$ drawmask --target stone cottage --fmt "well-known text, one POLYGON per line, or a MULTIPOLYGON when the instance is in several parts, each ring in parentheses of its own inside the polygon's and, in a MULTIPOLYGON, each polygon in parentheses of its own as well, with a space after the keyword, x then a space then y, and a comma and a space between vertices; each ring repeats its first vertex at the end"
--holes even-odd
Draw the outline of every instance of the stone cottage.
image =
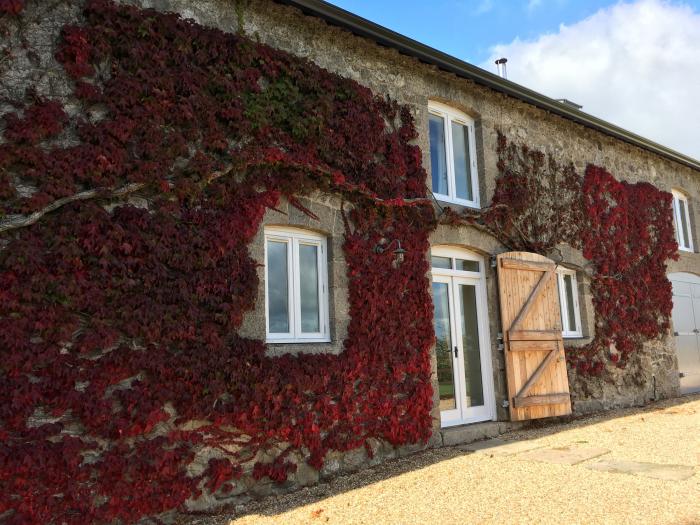
MULTIPOLYGON (((49 13, 44 2, 30 0, 4 14, 7 66, 0 62, 3 100, 22 100, 27 90, 44 102, 8 118, 0 158, 0 190, 4 200, 23 203, 0 217, 0 281, 9 289, 30 278, 37 297, 4 291, 9 310, 0 310, 8 354, 49 355, 74 371, 56 378, 45 364, 29 372, 22 359, 13 360, 5 379, 6 412, 0 412, 0 435, 29 435, 50 456, 33 475, 55 465, 69 474, 51 477, 49 513, 68 516, 88 500, 94 521, 133 520, 177 507, 203 509, 314 483, 319 479, 431 446, 447 446, 493 436, 531 419, 595 412, 700 391, 700 256, 697 252, 700 191, 700 162, 621 128, 445 54, 319 0, 151 0, 107 2, 62 2, 49 13), (532 235, 511 246, 479 217, 498 209, 504 177, 519 176, 517 165, 572 183, 536 205, 534 223, 580 190, 583 178, 610 181, 608 197, 587 201, 588 213, 616 191, 659 199, 648 205, 672 222, 678 258, 654 262, 669 278, 647 283, 663 297, 672 282, 672 324, 667 326, 663 308, 643 320, 643 343, 627 349, 628 340, 606 341, 594 375, 576 365, 577 348, 588 350, 601 326, 600 301, 617 313, 635 309, 624 293, 611 299, 596 279, 602 275, 613 287, 622 274, 590 269, 597 240, 584 230, 580 243, 561 236, 537 250, 532 235), (347 119, 382 125, 396 119, 405 123, 365 163, 384 155, 381 174, 400 164, 403 182, 420 171, 426 186, 391 195, 353 180, 330 160, 309 177, 302 162, 315 163, 289 147, 255 152, 245 167, 262 180, 282 163, 294 167, 256 196, 225 186, 206 196, 218 203, 235 194, 237 207, 250 211, 205 238, 198 191, 229 176, 218 154, 246 143, 212 133, 192 141, 212 156, 202 159, 168 136, 173 127, 187 129, 205 110, 212 120, 243 122, 257 118, 274 131, 274 124, 313 112, 298 93, 324 91, 296 76, 278 93, 269 94, 276 66, 297 62, 304 72, 338 92, 333 104, 352 99, 384 112, 377 121, 361 111, 347 119), (200 101, 173 109, 167 91, 184 89, 176 80, 139 96, 138 110, 105 131, 99 122, 126 106, 100 99, 93 86, 129 77, 125 98, 178 64, 177 60, 153 43, 161 27, 176 34, 205 35, 207 45, 178 48, 195 62, 205 54, 212 72, 235 34, 246 38, 240 52, 249 66, 220 74, 222 85, 252 85, 245 110, 233 105, 224 117, 200 101), (89 496, 73 488, 72 469, 101 469, 98 475, 131 482, 164 452, 168 459, 157 464, 158 489, 141 487, 138 497, 113 481, 89 496), (37 171, 57 176, 82 154, 89 165, 69 192, 56 183, 39 200, 30 181, 37 171), (113 167, 123 153, 143 173, 156 178, 169 158, 187 182, 131 177, 113 167), (416 360, 372 361, 385 334, 374 334, 367 318, 391 331, 395 347, 416 360), (129 55, 119 33, 130 29, 134 47, 143 39, 149 52, 120 68, 105 65, 129 55), (241 279, 213 264, 221 281, 200 281, 200 267, 225 254, 241 279), (428 247, 408 239, 419 220, 413 205, 430 210, 428 247), (53 313, 47 323, 65 326, 58 335, 42 325, 16 325, 33 311, 53 313), (78 279, 62 291, 40 277, 67 268, 78 279), (354 405, 351 399, 372 366, 387 368, 354 405), (373 309, 383 302, 414 307, 416 321, 373 309), (91 148, 40 164, 34 146, 58 152, 85 145, 91 148), (97 110, 62 135, 64 125, 96 100, 97 110), (97 274, 119 293, 102 295, 101 285, 84 292, 97 274), (181 199, 175 222, 151 223, 181 199), (210 316, 212 291, 233 299, 210 316), (153 286, 157 279, 172 279, 137 301, 136 286, 153 286), (297 197, 283 185, 295 177, 308 187, 297 197), (51 255, 35 266, 27 264, 37 245, 51 255), (140 256, 155 277, 141 280, 135 269, 140 256), (159 124, 133 135, 157 107, 159 124), (140 313, 111 317, 106 311, 118 304, 140 313), (374 279, 370 296, 357 295, 361 278, 374 279), (52 230, 70 238, 60 248, 46 240, 52 230), (154 376, 162 387, 152 399, 143 385, 154 376), (101 403, 73 420, 87 397, 101 403), (162 66, 162 71, 139 72, 138 60, 162 66), (371 275, 374 258, 394 274, 371 275), (423 369, 420 350, 428 340, 430 369, 423 369), (139 244, 149 227, 161 232, 155 241, 139 244), (84 221, 81 214, 91 199, 103 199, 84 221), (115 357, 115 350, 141 356, 130 364, 115 357), (199 250, 192 261, 176 257, 194 246, 199 250), (406 219, 399 226, 381 220, 394 213, 406 219), (71 391, 71 398, 53 407, 61 389, 71 391), (381 392, 392 379, 407 390, 381 392), (354 237, 348 223, 371 225, 354 237), (347 215, 347 199, 366 214, 347 215), (59 382, 60 388, 38 390, 43 380, 59 382), (357 412, 373 402, 374 420, 357 412), (88 359, 97 371, 77 377, 88 359), (184 296, 192 300, 192 310, 178 310, 184 296), (362 331, 362 349, 347 341, 362 331), (379 240, 372 240, 375 224, 384 224, 379 240), (195 376, 206 358, 206 381, 195 376), (418 167, 411 165, 416 146, 422 155, 418 167), (70 293, 89 297, 74 307, 70 293), (191 23, 158 16, 174 12, 191 23), (168 194, 161 203, 145 190, 168 194), (345 352, 361 357, 337 364, 345 352), (38 122, 30 134, 21 125, 38 122), (60 101, 60 111, 44 100, 60 101), (429 391, 428 408, 419 403, 429 391)), ((5 489, 0 512, 45 520, 23 483, 5 489)), ((647 202, 628 197, 625 219, 607 231, 621 232, 647 202)), ((639 245, 664 240, 663 219, 641 231, 639 245)), ((13 457, 32 456, 26 439, 0 455, 11 473, 13 457)), ((327 124, 311 119, 276 141, 296 139, 327 124)), ((19 105, 2 102, 0 116, 11 115, 19 105)), ((581 227, 584 215, 571 214, 569 227, 581 227)), ((208 88, 205 75, 186 80, 208 88)), ((322 157, 327 136, 315 144, 322 157)), ((350 144, 346 165, 355 167, 350 144)))
MULTIPOLYGON (((410 106, 415 115, 428 182, 438 206, 477 208, 490 204, 497 180, 497 130, 572 160, 581 173, 589 162, 604 165, 630 182, 645 181, 673 194, 680 258, 669 262, 668 273, 674 289, 674 331, 636 364, 645 371, 642 384, 626 384, 624 373, 612 380, 593 381, 570 377, 575 414, 642 403, 700 389, 697 330, 700 326, 700 310, 692 317, 690 305, 700 292, 697 286, 700 261, 694 242, 698 193, 697 172, 700 162, 588 114, 567 103, 554 100, 450 56, 331 5, 315 1, 283 1, 284 7, 257 2, 246 11, 245 29, 269 44, 308 58, 323 67, 353 79, 410 106)), ((490 257, 506 250, 497 240, 474 228, 440 226, 430 237, 434 304, 458 311, 458 316, 434 322, 463 323, 479 326, 478 357, 465 378, 456 377, 474 351, 462 348, 451 367, 435 368, 435 430, 478 421, 508 421, 508 401, 496 272, 490 257), (461 310, 454 297, 459 277, 469 280, 472 312, 461 310), (470 376, 475 368, 481 368, 481 377, 470 376), (459 315, 473 317, 460 322, 459 315)), ((563 337, 571 346, 586 344, 594 335, 593 307, 581 252, 564 247, 564 255, 557 271, 563 321, 563 337)), ((306 345, 270 344, 270 352, 339 351, 337 341, 344 337, 344 306, 342 260, 332 260, 333 284, 328 301, 333 312, 330 333, 323 344, 306 345)), ((247 326, 257 336, 263 337, 265 293, 261 288, 255 313, 247 326)), ((315 228, 311 221, 293 212, 287 219, 270 211, 265 222, 315 228)), ((325 214, 322 222, 335 223, 332 208, 315 202, 314 211, 325 214)), ((264 266, 264 232, 258 234, 256 258, 264 266)), ((210 20, 207 7, 188 11, 199 18, 210 20)), ((336 243, 336 231, 329 228, 327 242, 336 243)), ((445 326, 445 338, 453 333, 445 326)))

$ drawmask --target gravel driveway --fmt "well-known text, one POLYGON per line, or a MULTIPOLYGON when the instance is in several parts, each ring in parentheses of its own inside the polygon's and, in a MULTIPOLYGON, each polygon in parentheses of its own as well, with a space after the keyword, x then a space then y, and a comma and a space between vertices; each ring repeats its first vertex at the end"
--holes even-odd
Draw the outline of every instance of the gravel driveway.
POLYGON ((700 395, 657 403, 643 409, 625 409, 567 423, 514 432, 487 444, 483 442, 469 450, 465 446, 427 451, 411 457, 397 460, 290 495, 270 498, 250 506, 243 517, 219 516, 192 521, 203 525, 246 524, 383 524, 556 523, 700 524, 700 395))

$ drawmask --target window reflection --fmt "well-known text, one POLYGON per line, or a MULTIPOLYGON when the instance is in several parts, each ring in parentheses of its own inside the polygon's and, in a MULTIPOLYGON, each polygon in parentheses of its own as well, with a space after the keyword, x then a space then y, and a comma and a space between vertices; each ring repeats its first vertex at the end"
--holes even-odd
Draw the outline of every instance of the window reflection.
POLYGON ((299 251, 300 293, 301 307, 301 326, 302 332, 311 333, 320 332, 319 313, 319 309, 318 246, 299 244, 299 251))
POLYGON ((470 171, 469 144, 468 127, 460 123, 452 122, 452 137, 454 161, 456 198, 473 201, 472 185, 470 171))
POLYGON ((288 244, 284 242, 272 241, 268 241, 267 247, 268 285, 268 307, 269 331, 272 333, 286 333, 290 332, 289 325, 289 291, 288 268, 288 244))
POLYGON ((456 409, 455 385, 454 378, 450 315, 448 287, 447 283, 433 283, 434 311, 434 328, 436 336, 436 353, 440 406, 441 410, 456 409))
POLYGON ((444 119, 438 115, 431 114, 429 118, 430 150, 431 157, 432 189, 433 193, 447 195, 448 193, 448 176, 446 156, 445 129, 444 119))

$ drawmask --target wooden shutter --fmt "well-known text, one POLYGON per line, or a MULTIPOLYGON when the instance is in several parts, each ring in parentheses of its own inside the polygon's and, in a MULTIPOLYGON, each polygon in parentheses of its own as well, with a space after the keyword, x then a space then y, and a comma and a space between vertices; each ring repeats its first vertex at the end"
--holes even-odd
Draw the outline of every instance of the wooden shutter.
POLYGON ((561 320, 555 263, 544 256, 526 252, 508 252, 497 256, 500 303, 511 420, 517 421, 570 414, 571 408, 567 371, 563 346, 561 320))

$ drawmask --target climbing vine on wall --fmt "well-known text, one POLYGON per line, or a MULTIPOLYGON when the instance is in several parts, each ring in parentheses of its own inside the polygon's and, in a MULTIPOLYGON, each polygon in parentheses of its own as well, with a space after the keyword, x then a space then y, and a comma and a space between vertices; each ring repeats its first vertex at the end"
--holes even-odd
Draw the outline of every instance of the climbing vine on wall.
POLYGON ((596 320, 595 339, 583 349, 569 350, 568 357, 570 362, 583 372, 601 372, 607 359, 624 367, 632 352, 644 343, 667 333, 673 306, 671 284, 668 280, 666 261, 678 258, 672 215, 672 196, 648 183, 632 184, 617 180, 602 167, 588 165, 582 187, 586 222, 581 232, 583 256, 592 263, 594 270, 591 280, 591 289, 596 320))
POLYGON ((551 252, 558 243, 564 242, 576 247, 580 244, 579 236, 583 222, 583 208, 581 202, 581 178, 571 163, 563 165, 552 156, 531 148, 508 141, 503 134, 499 132, 497 146, 499 175, 496 180, 496 188, 491 206, 484 212, 483 221, 498 236, 502 243, 512 249, 542 253, 551 252))
MULTIPOLYGON (((0 455, 0 514, 9 523, 134 521, 176 507, 203 494, 226 495, 251 480, 284 481, 298 466, 300 457, 318 469, 327 451, 371 446, 375 437, 400 446, 430 437, 432 310, 427 279, 428 235, 437 222, 426 193, 413 119, 408 109, 306 61, 237 35, 227 34, 166 14, 92 0, 84 8, 84 24, 64 27, 56 57, 75 85, 70 99, 50 100, 29 89, 17 112, 5 116, 0 155, 0 455), (350 324, 342 355, 266 357, 264 343, 238 335, 244 314, 252 308, 259 284, 247 249, 267 210, 285 199, 306 212, 301 198, 318 190, 344 200, 346 233, 343 248, 348 269, 350 324), (407 251, 405 262, 397 269, 391 251, 377 255, 373 247, 397 238, 407 251)), ((484 227, 508 247, 548 254, 562 241, 581 248, 591 263, 597 338, 585 348, 569 351, 570 364, 585 372, 599 372, 608 360, 622 364, 635 348, 666 331, 672 302, 664 262, 675 253, 669 195, 645 184, 620 183, 602 168, 590 166, 583 178, 568 164, 498 137, 499 173, 494 200, 483 213, 458 216, 448 210, 442 221, 484 227)), ((0 15, 22 16, 22 0, 0 0, 0 15)))
POLYGON ((25 6, 25 0, 0 0, 0 15, 17 15, 21 13, 25 6))
POLYGON ((672 289, 667 277, 666 261, 677 257, 670 193, 661 191, 647 183, 632 184, 619 181, 603 168, 589 164, 584 175, 578 174, 572 164, 563 165, 552 156, 522 144, 511 142, 499 131, 497 148, 499 173, 492 203, 485 210, 458 214, 448 210, 442 220, 449 224, 471 224, 485 230, 499 239, 508 249, 531 251, 562 260, 557 244, 564 243, 581 250, 588 263, 585 268, 590 277, 595 317, 594 338, 587 346, 567 348, 567 358, 570 365, 582 374, 601 374, 608 362, 624 367, 632 353, 646 342, 667 333, 672 309, 672 289))
POLYGON ((230 493, 245 477, 283 481, 296 469, 295 453, 319 469, 327 451, 369 446, 370 437, 397 445, 422 441, 430 437, 432 397, 429 354, 433 338, 426 258, 429 233, 436 220, 425 194, 425 174, 410 111, 313 64, 239 36, 205 28, 171 15, 95 0, 86 3, 83 25, 64 27, 56 57, 75 83, 72 117, 59 100, 47 100, 28 90, 23 110, 6 116, 0 159, 0 349, 0 515, 9 511, 8 523, 133 521, 174 508, 203 493, 230 493), (266 212, 284 198, 304 210, 299 198, 319 190, 346 201, 345 257, 349 271, 350 324, 342 355, 266 357, 264 343, 237 334, 245 312, 252 308, 259 284, 247 247, 266 212), (407 251, 405 263, 396 269, 391 251, 376 255, 374 246, 398 238, 407 251))

